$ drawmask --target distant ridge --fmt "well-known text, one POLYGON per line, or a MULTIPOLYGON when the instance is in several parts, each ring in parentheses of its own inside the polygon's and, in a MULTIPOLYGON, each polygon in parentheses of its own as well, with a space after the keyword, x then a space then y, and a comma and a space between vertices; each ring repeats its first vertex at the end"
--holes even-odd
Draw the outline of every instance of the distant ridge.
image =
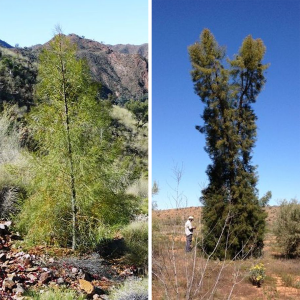
POLYGON ((6 48, 12 48, 14 47, 10 45, 4 41, 0 40, 0 46, 6 48))
POLYGON ((126 44, 126 45, 121 44, 113 45, 106 45, 115 51, 125 54, 138 54, 146 58, 148 58, 148 45, 146 42, 145 44, 139 45, 126 44))

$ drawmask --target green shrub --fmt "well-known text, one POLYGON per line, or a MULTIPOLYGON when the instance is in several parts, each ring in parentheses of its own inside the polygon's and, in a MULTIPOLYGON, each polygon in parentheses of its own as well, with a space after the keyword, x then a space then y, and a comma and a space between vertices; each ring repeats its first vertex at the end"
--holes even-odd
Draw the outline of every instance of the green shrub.
POLYGON ((82 300, 86 299, 86 297, 82 295, 78 295, 75 291, 66 289, 67 288, 62 288, 60 289, 51 289, 42 293, 38 291, 30 291, 26 292, 26 299, 39 300, 58 300, 56 299, 63 300, 82 300))
POLYGON ((129 263, 139 267, 146 267, 148 259, 148 222, 133 222, 121 230, 121 233, 124 238, 127 251, 126 259, 129 263))
POLYGON ((265 268, 263 264, 261 263, 258 264, 250 268, 250 280, 253 284, 254 285, 259 286, 257 287, 261 286, 261 285, 264 280, 266 276, 265 272, 265 268))
POLYGON ((284 255, 288 257, 294 257, 300 255, 300 203, 296 199, 292 199, 289 203, 287 200, 282 201, 277 214, 276 219, 274 223, 274 232, 278 244, 282 250, 284 255))
POLYGON ((148 300, 148 280, 146 279, 141 280, 143 281, 135 280, 127 280, 124 285, 117 289, 116 289, 112 291, 110 299, 115 300, 148 300))

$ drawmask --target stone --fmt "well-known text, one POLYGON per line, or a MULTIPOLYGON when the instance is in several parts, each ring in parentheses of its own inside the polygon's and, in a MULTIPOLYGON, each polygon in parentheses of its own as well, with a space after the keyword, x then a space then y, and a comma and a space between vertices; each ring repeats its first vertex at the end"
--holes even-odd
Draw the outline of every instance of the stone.
POLYGON ((15 292, 17 296, 22 296, 25 291, 22 285, 23 284, 18 283, 17 286, 14 291, 15 292))
POLYGON ((65 283, 64 279, 61 277, 57 279, 57 284, 61 285, 65 283))
POLYGON ((79 279, 79 284, 81 289, 85 291, 88 295, 92 294, 94 292, 94 288, 93 284, 88 281, 87 281, 83 279, 79 279))
POLYGON ((48 272, 44 272, 40 274, 39 282, 43 284, 45 284, 50 278, 50 276, 48 272))
POLYGON ((14 281, 10 279, 6 278, 5 280, 4 278, 2 285, 2 289, 5 291, 12 290, 16 285, 14 281))

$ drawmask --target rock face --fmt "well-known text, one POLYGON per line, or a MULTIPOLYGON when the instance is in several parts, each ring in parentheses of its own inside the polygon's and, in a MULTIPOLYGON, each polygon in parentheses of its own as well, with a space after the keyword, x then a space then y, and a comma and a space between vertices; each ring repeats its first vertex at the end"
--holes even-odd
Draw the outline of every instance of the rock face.
POLYGON ((128 44, 124 45, 122 44, 118 44, 116 45, 106 45, 109 47, 114 51, 119 52, 125 54, 138 54, 148 59, 148 44, 136 45, 128 44))
POLYGON ((103 91, 106 95, 111 94, 118 98, 122 97, 127 99, 132 98, 138 99, 141 98, 148 93, 148 63, 147 59, 139 54, 125 54, 114 50, 110 47, 92 40, 81 38, 75 34, 67 35, 73 43, 77 44, 79 57, 87 59, 89 65, 95 80, 102 83, 103 87, 103 91))
MULTIPOLYGON (((67 36, 78 48, 78 56, 87 60, 89 66, 94 80, 102 84, 102 97, 107 98, 109 94, 118 99, 142 99, 148 92, 148 60, 146 56, 148 55, 148 48, 147 44, 139 46, 129 45, 121 45, 113 46, 102 44, 93 40, 87 39, 74 34, 71 34, 67 36)), ((43 45, 37 45, 27 49, 31 50, 36 57, 41 49, 46 46, 49 42, 43 45)))

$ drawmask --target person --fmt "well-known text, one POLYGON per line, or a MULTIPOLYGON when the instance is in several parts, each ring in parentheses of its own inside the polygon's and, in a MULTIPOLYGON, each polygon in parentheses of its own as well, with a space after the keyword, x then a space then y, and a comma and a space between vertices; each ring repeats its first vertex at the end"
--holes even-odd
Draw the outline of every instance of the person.
POLYGON ((192 221, 195 219, 191 216, 189 216, 189 217, 185 224, 185 228, 186 242, 186 252, 190 252, 191 250, 192 238, 193 234, 193 230, 197 228, 192 226, 192 221))

